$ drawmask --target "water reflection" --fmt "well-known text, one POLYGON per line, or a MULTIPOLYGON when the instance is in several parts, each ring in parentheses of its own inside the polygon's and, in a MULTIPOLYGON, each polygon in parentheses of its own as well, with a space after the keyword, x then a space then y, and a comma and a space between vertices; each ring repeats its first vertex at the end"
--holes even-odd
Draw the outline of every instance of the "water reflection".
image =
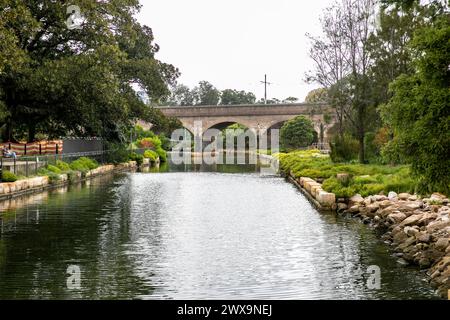
POLYGON ((431 298, 435 297, 418 271, 407 272, 397 264, 370 229, 356 221, 317 212, 295 188, 280 178, 260 178, 257 166, 200 166, 182 167, 167 165, 160 167, 161 172, 132 173, 94 179, 90 183, 71 187, 65 192, 53 191, 2 212, 2 231, 0 241, 0 298, 128 298, 159 299, 163 298, 284 299, 370 299, 431 298), (366 285, 367 276, 366 271, 369 265, 379 265, 382 273, 382 290, 369 290, 366 285), (68 265, 79 265, 81 270, 81 290, 69 290, 66 285, 68 265))

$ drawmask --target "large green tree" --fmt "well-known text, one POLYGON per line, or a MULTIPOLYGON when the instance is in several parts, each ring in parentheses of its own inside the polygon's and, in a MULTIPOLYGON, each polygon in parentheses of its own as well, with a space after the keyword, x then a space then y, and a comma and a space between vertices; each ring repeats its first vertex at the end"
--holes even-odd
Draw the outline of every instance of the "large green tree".
POLYGON ((134 87, 139 87, 146 92, 152 101, 156 101, 168 94, 168 85, 173 83, 179 72, 172 66, 158 61, 154 56, 159 48, 154 42, 151 29, 138 23, 133 15, 140 9, 139 0, 89 1, 0 0, 0 35, 2 50, 0 57, 0 99, 7 112, 2 138, 14 140, 19 131, 26 130, 30 141, 34 139, 36 132, 44 132, 52 136, 68 134, 101 136, 112 139, 120 139, 120 133, 136 119, 145 116, 147 107, 139 98, 134 87), (78 6, 80 15, 76 18, 67 13, 70 4, 78 6))
POLYGON ((221 94, 219 90, 213 85, 207 81, 200 81, 198 85, 193 90, 195 98, 195 104, 198 105, 218 105, 220 101, 221 94))
POLYGON ((220 104, 223 105, 229 105, 250 104, 254 104, 256 101, 256 96, 251 92, 247 92, 242 90, 240 91, 232 89, 226 89, 221 92, 221 99, 220 104))
POLYGON ((412 170, 418 177, 420 181, 420 188, 422 192, 442 191, 448 194, 450 193, 450 160, 449 156, 450 144, 450 51, 450 17, 448 13, 443 15, 432 25, 421 29, 417 31, 411 43, 411 53, 413 57, 414 73, 410 75, 401 75, 391 86, 392 97, 388 103, 380 108, 384 120, 393 130, 393 140, 389 142, 384 151, 388 155, 393 155, 412 163, 412 170))
POLYGON ((310 146, 313 142, 317 142, 317 137, 318 135, 314 128, 313 122, 304 116, 298 116, 286 122, 282 127, 280 131, 280 142, 282 147, 287 150, 291 150, 305 147, 310 146))

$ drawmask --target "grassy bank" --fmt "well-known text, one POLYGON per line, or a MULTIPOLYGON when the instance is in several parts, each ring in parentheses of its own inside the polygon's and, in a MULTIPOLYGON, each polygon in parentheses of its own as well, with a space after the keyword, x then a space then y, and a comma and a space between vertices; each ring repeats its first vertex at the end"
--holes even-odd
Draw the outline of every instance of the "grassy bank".
POLYGON ((323 189, 329 192, 335 193, 338 198, 348 198, 358 193, 364 196, 373 195, 382 193, 386 194, 390 191, 415 193, 416 182, 411 175, 409 166, 366 165, 354 163, 333 163, 328 155, 321 154, 319 150, 308 150, 288 153, 280 153, 275 156, 280 160, 280 166, 283 171, 287 173, 291 173, 295 178, 304 177, 309 177, 323 182, 323 189), (349 174, 346 179, 338 179, 337 175, 343 173, 349 174))

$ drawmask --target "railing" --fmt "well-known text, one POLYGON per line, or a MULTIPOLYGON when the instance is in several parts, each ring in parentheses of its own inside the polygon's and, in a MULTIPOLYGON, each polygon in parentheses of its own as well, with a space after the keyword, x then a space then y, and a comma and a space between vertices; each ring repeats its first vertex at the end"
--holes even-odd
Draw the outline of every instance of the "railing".
MULTIPOLYGON (((0 157, 0 179, 2 170, 8 170, 16 175, 23 176, 37 175, 40 168, 45 167, 50 164, 55 165, 58 160, 70 163, 82 157, 88 157, 95 160, 100 164, 106 164, 109 157, 108 156, 118 151, 116 150, 105 150, 103 151, 98 151, 84 152, 61 154, 46 155, 26 156, 22 156, 15 158, 10 158, 0 157)), ((134 149, 127 152, 134 152, 142 155, 146 149, 134 149)))

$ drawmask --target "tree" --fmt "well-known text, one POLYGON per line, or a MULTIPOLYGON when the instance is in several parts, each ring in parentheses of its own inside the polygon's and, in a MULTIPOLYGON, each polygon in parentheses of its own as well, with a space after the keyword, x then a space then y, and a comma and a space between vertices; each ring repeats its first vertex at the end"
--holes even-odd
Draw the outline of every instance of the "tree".
POLYGON ((410 75, 403 75, 393 82, 390 88, 392 96, 388 103, 380 108, 383 119, 394 131, 393 139, 386 146, 384 152, 396 155, 412 164, 412 171, 419 179, 419 191, 423 193, 438 191, 450 194, 450 160, 448 153, 450 146, 450 89, 450 71, 449 67, 450 55, 450 17, 448 13, 441 16, 435 24, 418 30, 411 42, 411 46, 413 57, 414 73, 410 75))
POLYGON ((310 103, 327 103, 328 101, 328 90, 325 88, 319 88, 313 90, 308 93, 305 99, 305 102, 310 103))
POLYGON ((288 150, 301 148, 309 146, 317 139, 317 134, 315 130, 312 122, 307 118, 303 116, 298 116, 286 122, 282 127, 280 131, 280 142, 283 148, 288 150))
POLYGON ((207 81, 200 81, 198 86, 193 89, 194 94, 195 98, 195 104, 198 105, 218 105, 220 101, 220 91, 207 81))
POLYGON ((283 103, 295 103, 299 101, 299 99, 295 97, 294 97, 291 96, 287 98, 283 100, 283 103))
POLYGON ((221 100, 220 104, 223 105, 231 105, 250 104, 254 104, 256 100, 256 97, 253 93, 244 91, 243 90, 239 91, 232 89, 226 89, 221 92, 221 100))
POLYGON ((47 1, 1 0, 0 8, 0 43, 8 48, 7 54, 0 53, 0 100, 7 110, 3 139, 14 140, 21 130, 27 130, 29 141, 33 141, 37 132, 44 132, 51 136, 57 136, 69 134, 102 136, 108 139, 120 139, 122 132, 138 118, 143 115, 148 107, 141 100, 133 87, 137 86, 147 93, 151 101, 157 101, 168 94, 168 85, 173 83, 179 72, 172 66, 158 61, 153 57, 159 48, 153 41, 153 35, 151 29, 138 23, 133 15, 140 9, 138 0, 120 0, 112 2, 96 2, 74 1, 69 4, 79 5, 82 16, 80 28, 68 28, 66 11, 69 5, 64 1, 47 1))
POLYGON ((319 39, 311 38, 312 44, 310 55, 315 63, 316 70, 307 76, 307 80, 313 80, 328 88, 334 86, 330 93, 332 102, 336 102, 337 118, 342 124, 345 119, 353 126, 355 134, 359 142, 359 159, 360 163, 365 163, 365 136, 368 126, 373 120, 368 116, 375 114, 375 108, 373 86, 372 80, 369 75, 372 58, 368 49, 369 38, 374 28, 374 18, 375 0, 343 0, 336 3, 327 11, 323 24, 325 39, 319 39))
POLYGON ((195 100, 194 92, 190 90, 191 89, 187 86, 182 84, 177 84, 172 88, 170 97, 168 99, 164 104, 168 105, 183 106, 190 106, 194 105, 194 98, 195 100))

